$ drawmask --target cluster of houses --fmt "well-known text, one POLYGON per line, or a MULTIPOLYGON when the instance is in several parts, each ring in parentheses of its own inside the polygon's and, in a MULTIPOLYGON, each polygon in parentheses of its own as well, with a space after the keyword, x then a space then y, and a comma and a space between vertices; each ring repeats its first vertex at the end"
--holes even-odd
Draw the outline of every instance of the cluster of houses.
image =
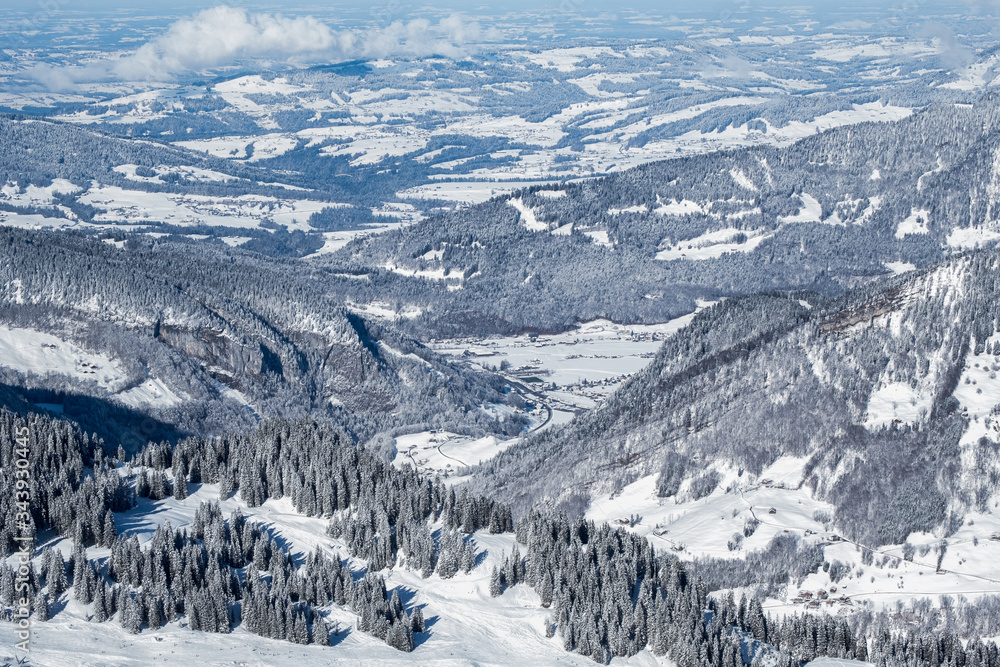
POLYGON ((838 590, 836 586, 831 586, 829 591, 822 589, 814 592, 812 591, 800 590, 797 597, 792 600, 792 604, 801 604, 811 608, 818 608, 825 604, 831 607, 838 603, 843 606, 852 606, 853 603, 849 597, 843 594, 836 596, 838 590))

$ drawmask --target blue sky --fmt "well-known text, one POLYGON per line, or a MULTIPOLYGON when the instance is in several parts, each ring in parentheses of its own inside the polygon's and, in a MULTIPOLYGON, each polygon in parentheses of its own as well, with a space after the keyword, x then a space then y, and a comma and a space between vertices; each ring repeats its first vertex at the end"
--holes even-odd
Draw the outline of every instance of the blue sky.
MULTIPOLYGON (((101 11, 112 9, 125 9, 132 13, 160 14, 193 11, 223 4, 253 9, 297 13, 321 10, 325 13, 334 12, 339 8, 354 11, 385 5, 404 12, 419 12, 428 8, 459 10, 471 14, 491 14, 520 7, 560 9, 570 3, 578 11, 611 12, 632 9, 654 8, 662 11, 687 12, 693 11, 714 12, 745 8, 792 6, 809 7, 820 12, 832 6, 830 2, 815 0, 701 0, 697 3, 684 0, 617 0, 610 2, 603 0, 505 0, 501 3, 490 2, 472 3, 453 0, 352 0, 332 2, 316 0, 275 1, 271 2, 200 0, 177 0, 147 4, 137 3, 133 0, 39 0, 24 2, 0 0, 0 7, 24 11, 46 10, 56 7, 74 12, 101 11)), ((933 11, 939 8, 965 7, 970 13, 977 13, 985 8, 997 8, 998 0, 955 0, 948 2, 936 0, 839 0, 834 4, 838 9, 851 5, 871 9, 881 6, 889 10, 895 7, 916 7, 918 11, 933 11)))

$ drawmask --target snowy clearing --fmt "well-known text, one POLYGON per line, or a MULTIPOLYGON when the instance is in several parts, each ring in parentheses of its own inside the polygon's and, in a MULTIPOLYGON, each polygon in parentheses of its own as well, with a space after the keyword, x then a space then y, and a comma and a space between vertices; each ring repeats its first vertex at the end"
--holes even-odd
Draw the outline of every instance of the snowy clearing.
POLYGON ((1000 238, 1000 232, 983 227, 969 227, 954 229, 948 236, 946 242, 949 247, 960 249, 973 249, 993 242, 1000 238))
POLYGON ((933 401, 933 396, 928 393, 914 389, 907 384, 899 382, 894 382, 885 385, 873 392, 869 399, 866 415, 865 427, 871 430, 876 430, 893 423, 902 424, 915 424, 925 419, 933 401))
POLYGON ((910 234, 929 234, 928 224, 930 213, 924 210, 913 209, 910 215, 898 225, 895 237, 901 239, 910 234))
POLYGON ((134 407, 141 407, 145 405, 154 405, 162 408, 173 407, 182 403, 184 399, 179 396, 160 380, 156 378, 150 378, 134 388, 118 393, 118 399, 127 405, 134 407))
POLYGON ((533 211, 530 207, 526 206, 521 198, 513 198, 508 203, 520 213, 520 222, 526 228, 531 231, 544 231, 548 229, 548 224, 538 221, 533 211))
POLYGON ((915 264, 899 261, 893 262, 885 262, 884 265, 888 270, 897 275, 900 274, 915 270, 916 268, 915 264))
POLYGON ((816 198, 808 194, 804 193, 799 196, 802 202, 802 207, 798 213, 792 216, 786 216, 779 218, 779 222, 786 223, 797 223, 818 222, 822 222, 822 206, 816 198))
POLYGON ((300 200, 287 200, 261 195, 244 195, 233 197, 214 197, 202 195, 188 195, 128 190, 115 186, 95 185, 79 198, 81 202, 106 210, 95 218, 100 222, 150 224, 156 222, 168 223, 183 226, 205 225, 248 229, 261 228, 262 220, 269 219, 291 230, 309 230, 308 217, 324 208, 338 205, 327 202, 300 200))
POLYGON ((32 329, 16 328, 4 325, 0 329, 0 365, 22 373, 43 376, 51 374, 68 376, 81 382, 95 382, 98 386, 108 389, 124 381, 125 377, 120 367, 116 362, 101 354, 88 352, 76 345, 49 334, 32 329))
POLYGON ((552 181, 448 181, 413 187, 396 193, 400 198, 407 199, 430 200, 439 200, 463 204, 473 204, 482 203, 495 197, 511 193, 533 185, 548 184, 552 181))
POLYGON ((656 260, 669 261, 682 259, 693 260, 716 259, 728 253, 739 252, 748 253, 755 249, 764 241, 771 237, 774 233, 768 234, 761 230, 743 230, 732 228, 728 228, 711 232, 707 232, 698 237, 670 245, 656 254, 656 260))

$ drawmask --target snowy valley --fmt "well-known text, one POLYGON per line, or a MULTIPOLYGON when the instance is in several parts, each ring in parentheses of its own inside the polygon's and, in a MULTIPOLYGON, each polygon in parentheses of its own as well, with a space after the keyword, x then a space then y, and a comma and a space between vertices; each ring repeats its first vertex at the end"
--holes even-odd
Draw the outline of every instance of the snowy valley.
POLYGON ((518 1, 456 13, 446 2, 326 5, 102 7, 87 2, 10 9, 0 30, 0 548, 0 664, 53 667, 381 665, 591 665, 687 667, 1000 667, 1000 104, 995 6, 964 2, 779 6, 715 2, 694 6, 562 2, 557 8, 518 1))

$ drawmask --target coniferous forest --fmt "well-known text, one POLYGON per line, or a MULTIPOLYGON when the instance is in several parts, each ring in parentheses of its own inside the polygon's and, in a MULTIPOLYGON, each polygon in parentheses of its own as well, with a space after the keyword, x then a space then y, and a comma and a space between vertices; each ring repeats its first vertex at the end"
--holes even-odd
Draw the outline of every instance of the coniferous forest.
POLYGON ((405 606, 396 590, 387 590, 381 569, 399 566, 446 579, 477 567, 476 533, 514 533, 517 545, 491 573, 491 596, 517 586, 531 587, 552 611, 550 632, 559 636, 565 648, 601 663, 646 649, 686 666, 740 665, 764 645, 784 665, 797 665, 820 656, 863 660, 879 665, 999 665, 1000 650, 969 633, 1000 623, 1000 598, 980 602, 972 628, 967 618, 945 617, 945 633, 901 627, 889 613, 867 613, 847 619, 809 614, 780 618, 769 616, 755 597, 711 596, 704 576, 718 576, 710 563, 684 564, 623 529, 534 510, 514 520, 507 506, 391 466, 353 443, 342 431, 310 421, 268 421, 255 430, 208 440, 191 437, 173 448, 153 443, 129 458, 63 420, 35 416, 25 418, 5 410, 0 415, 2 482, 12 482, 15 433, 28 432, 33 501, 28 522, 21 524, 14 494, 0 495, 3 526, 0 536, 5 555, 15 554, 19 535, 51 532, 72 539, 76 549, 68 562, 57 549, 45 549, 21 586, 17 570, 6 564, 0 571, 0 601, 9 611, 17 598, 28 597, 35 619, 47 620, 51 607, 66 593, 88 608, 91 623, 117 623, 128 633, 150 632, 180 618, 192 632, 228 633, 238 626, 257 635, 297 643, 330 646, 332 628, 324 616, 331 607, 345 608, 357 617, 356 628, 401 651, 412 651, 429 609, 405 606), (224 517, 217 502, 202 502, 188 531, 162 524, 145 545, 117 531, 115 521, 142 499, 185 498, 189 484, 218 483, 223 500, 238 491, 251 508, 270 498, 291 497, 300 513, 329 519, 329 534, 344 541, 350 560, 317 551, 299 560, 267 530, 238 511, 224 517), (89 547, 105 548, 107 558, 89 559, 89 547))

